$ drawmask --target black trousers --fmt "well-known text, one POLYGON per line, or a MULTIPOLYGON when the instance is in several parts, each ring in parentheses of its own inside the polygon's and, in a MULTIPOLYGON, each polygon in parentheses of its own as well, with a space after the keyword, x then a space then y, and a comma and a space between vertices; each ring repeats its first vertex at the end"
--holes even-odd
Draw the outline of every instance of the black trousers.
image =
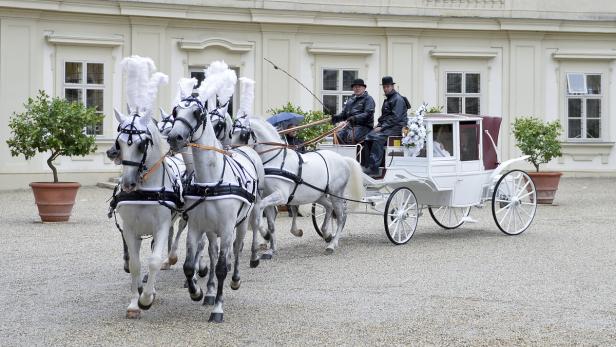
POLYGON ((389 135, 379 132, 375 132, 371 131, 371 132, 367 134, 364 140, 364 151, 362 154, 363 161, 362 165, 374 171, 380 167, 383 161, 384 156, 385 148, 389 135))

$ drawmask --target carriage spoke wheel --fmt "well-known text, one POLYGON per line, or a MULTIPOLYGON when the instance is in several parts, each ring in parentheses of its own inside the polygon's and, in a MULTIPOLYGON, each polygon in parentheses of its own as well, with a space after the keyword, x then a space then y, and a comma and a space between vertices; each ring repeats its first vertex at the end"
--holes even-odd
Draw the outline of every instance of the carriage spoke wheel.
POLYGON ((390 195, 387 201, 384 214, 384 227, 387 236, 392 243, 399 245, 407 243, 413 235, 416 229, 418 221, 419 211, 418 203, 414 194, 408 187, 401 187, 394 190, 390 195))
POLYGON ((525 231, 530 225, 536 213, 537 202, 535 185, 529 175, 525 172, 521 170, 512 170, 500 178, 495 186, 492 198, 492 213, 494 220, 501 231, 508 235, 517 235, 525 231))
MULTIPOLYGON (((326 209, 321 205, 313 202, 311 212, 311 217, 314 229, 321 238, 324 238, 322 233, 321 228, 325 219, 326 209)), ((334 222, 336 219, 334 218, 335 214, 333 212, 330 220, 329 231, 333 238, 336 232, 336 226, 334 222)))
POLYGON ((464 217, 466 217, 470 214, 471 207, 462 207, 438 206, 430 206, 428 209, 431 216, 435 223, 441 227, 445 229, 454 229, 460 227, 464 222, 464 217))

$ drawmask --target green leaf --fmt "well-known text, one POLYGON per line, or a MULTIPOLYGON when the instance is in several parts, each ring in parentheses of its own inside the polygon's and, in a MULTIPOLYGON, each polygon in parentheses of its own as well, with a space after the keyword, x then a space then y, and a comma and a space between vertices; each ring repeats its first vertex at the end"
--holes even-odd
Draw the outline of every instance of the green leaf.
POLYGON ((512 132, 516 141, 517 147, 521 150, 523 154, 531 156, 528 161, 532 163, 537 171, 539 171, 539 165, 546 163, 553 159, 561 156, 561 144, 559 140, 562 130, 559 120, 551 122, 545 122, 535 117, 521 117, 515 119, 512 128, 512 132))

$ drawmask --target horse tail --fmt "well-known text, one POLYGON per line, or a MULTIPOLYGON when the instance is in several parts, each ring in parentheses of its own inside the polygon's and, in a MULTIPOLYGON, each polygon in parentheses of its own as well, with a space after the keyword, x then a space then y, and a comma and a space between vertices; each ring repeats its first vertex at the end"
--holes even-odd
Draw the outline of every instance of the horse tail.
MULTIPOLYGON (((361 200, 365 193, 365 188, 363 184, 363 173, 360 164, 353 158, 345 157, 344 159, 349 166, 350 171, 350 175, 349 180, 346 187, 346 197, 350 198, 354 200, 361 200)), ((353 203, 349 206, 356 206, 358 203, 353 203)))

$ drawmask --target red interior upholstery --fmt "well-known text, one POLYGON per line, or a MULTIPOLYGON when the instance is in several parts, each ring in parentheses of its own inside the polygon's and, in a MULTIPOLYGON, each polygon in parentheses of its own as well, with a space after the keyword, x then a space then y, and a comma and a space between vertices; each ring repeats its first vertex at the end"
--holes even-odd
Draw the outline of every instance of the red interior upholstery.
POLYGON ((496 152, 492 142, 485 132, 487 130, 491 136, 495 144, 498 144, 498 140, 500 125, 502 121, 502 117, 493 117, 483 116, 483 139, 482 137, 483 145, 483 159, 485 170, 495 169, 498 165, 496 152))

